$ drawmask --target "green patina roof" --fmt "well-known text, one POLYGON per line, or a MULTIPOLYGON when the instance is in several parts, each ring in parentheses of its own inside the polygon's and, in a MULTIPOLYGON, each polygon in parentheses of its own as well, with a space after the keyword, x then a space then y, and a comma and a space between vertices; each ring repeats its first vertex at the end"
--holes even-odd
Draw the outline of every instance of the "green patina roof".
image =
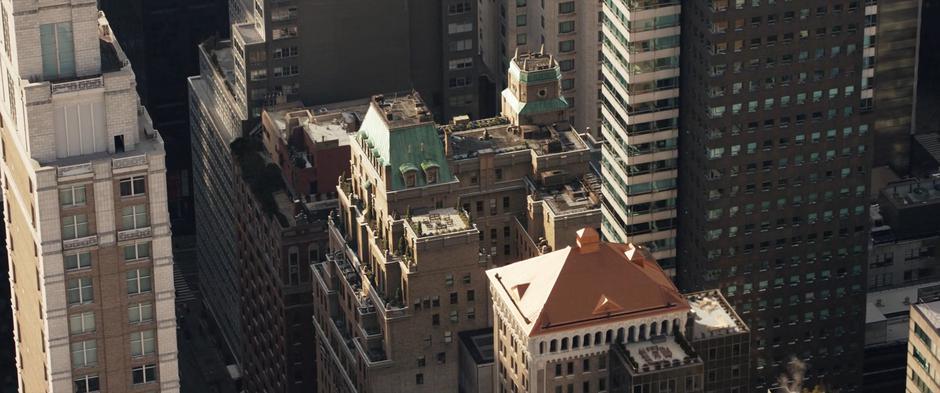
POLYGON ((535 71, 522 71, 519 67, 516 61, 512 61, 509 68, 510 75, 524 83, 557 80, 561 80, 561 73, 557 66, 548 69, 535 71))
POLYGON ((430 168, 440 168, 440 166, 437 162, 431 161, 425 161, 421 163, 421 169, 426 170, 430 168))
MULTIPOLYGON (((373 152, 378 155, 380 163, 391 166, 394 170, 390 171, 390 178, 387 182, 388 191, 405 189, 403 172, 410 169, 418 170, 426 168, 426 162, 438 167, 438 183, 445 183, 455 180, 450 170, 445 157, 443 144, 438 134, 437 127, 431 122, 407 126, 390 130, 383 119, 385 115, 372 108, 367 114, 359 132, 373 144, 373 152)), ((422 172, 417 175, 417 186, 427 185, 426 178, 422 172)))
POLYGON ((519 101, 507 88, 502 94, 503 96, 510 105, 515 113, 522 115, 529 115, 561 110, 568 108, 568 101, 562 96, 555 98, 533 101, 524 103, 519 101))

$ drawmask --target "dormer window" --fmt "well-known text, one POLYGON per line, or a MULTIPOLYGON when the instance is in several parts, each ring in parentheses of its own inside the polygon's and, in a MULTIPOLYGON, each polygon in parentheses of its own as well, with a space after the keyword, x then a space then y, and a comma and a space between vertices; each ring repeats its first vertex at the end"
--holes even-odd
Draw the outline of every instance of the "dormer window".
POLYGON ((417 181, 418 167, 411 163, 405 163, 399 166, 399 170, 404 180, 404 187, 409 188, 417 186, 417 181))
POLYGON ((421 166, 425 173, 426 179, 426 184, 434 184, 438 182, 439 176, 439 165, 432 161, 426 161, 421 164, 421 166))
POLYGON ((417 171, 413 170, 409 170, 411 171, 408 171, 403 174, 405 183, 405 187, 411 188, 416 186, 417 175, 417 171))

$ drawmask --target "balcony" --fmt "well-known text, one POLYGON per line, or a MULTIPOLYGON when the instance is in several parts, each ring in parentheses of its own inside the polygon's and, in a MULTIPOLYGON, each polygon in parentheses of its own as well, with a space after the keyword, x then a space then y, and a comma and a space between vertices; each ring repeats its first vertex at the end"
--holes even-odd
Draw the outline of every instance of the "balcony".
POLYGON ((138 239, 152 236, 152 231, 151 227, 145 227, 143 228, 138 228, 126 230, 119 231, 117 235, 118 241, 124 241, 138 239))
POLYGON ((58 83, 51 83, 51 91, 53 95, 77 92, 96 89, 103 88, 104 84, 101 76, 95 76, 95 77, 58 83))
POLYGON ((76 176, 93 173, 93 168, 91 163, 84 163, 80 164, 65 166, 61 166, 57 168, 57 176, 61 178, 66 177, 76 176))
POLYGON ((82 237, 73 239, 63 240, 63 246, 62 246, 64 250, 69 250, 81 248, 94 246, 98 244, 98 235, 89 235, 91 236, 82 237))

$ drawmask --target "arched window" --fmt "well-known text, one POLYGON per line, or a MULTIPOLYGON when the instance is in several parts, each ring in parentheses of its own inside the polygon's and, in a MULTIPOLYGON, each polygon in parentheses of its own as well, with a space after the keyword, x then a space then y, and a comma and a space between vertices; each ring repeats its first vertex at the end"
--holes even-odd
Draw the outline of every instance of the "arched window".
POLYGON ((572 349, 579 348, 580 346, 580 336, 574 336, 572 339, 572 349))
POLYGON ((612 338, 612 330, 608 329, 606 332, 605 340, 605 344, 609 344, 611 342, 612 338))
POLYGON ((563 351, 568 349, 568 339, 567 337, 561 339, 561 350, 563 351))
POLYGON ((636 337, 636 327, 634 326, 630 326, 628 330, 628 342, 636 342, 637 338, 636 337))
POLYGON ((639 329, 639 333, 638 340, 641 341, 645 340, 646 338, 646 325, 644 324, 645 325, 641 325, 639 329))
POLYGON ((616 342, 619 343, 623 343, 624 341, 624 327, 623 329, 622 327, 617 330, 616 342))
POLYGON ((665 320, 661 322, 660 334, 663 335, 667 335, 669 331, 668 328, 669 322, 665 320))
POLYGON ((673 335, 677 335, 680 331, 680 322, 678 318, 673 320, 672 331, 673 331, 673 335))
POLYGON ((594 345, 601 345, 602 343, 602 332, 596 332, 594 336, 594 345))
POLYGON ((556 352, 557 350, 557 340, 553 339, 550 342, 550 352, 556 352))
POLYGON ((583 336, 583 346, 585 346, 586 347, 591 345, 591 335, 588 333, 583 336))
POLYGON ((654 322, 650 324, 649 333, 650 337, 655 337, 657 332, 657 325, 659 325, 655 322, 654 322))
POLYGON ((540 341, 542 342, 539 342, 539 353, 542 354, 544 353, 545 345, 544 341, 540 341))

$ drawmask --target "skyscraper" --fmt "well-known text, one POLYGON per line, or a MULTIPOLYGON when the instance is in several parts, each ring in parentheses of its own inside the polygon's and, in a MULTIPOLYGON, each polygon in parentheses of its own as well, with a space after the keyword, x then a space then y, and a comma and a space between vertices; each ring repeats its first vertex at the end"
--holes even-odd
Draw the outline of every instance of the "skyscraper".
POLYGON ((604 55, 602 71, 604 78, 601 94, 602 106, 601 133, 607 141, 602 152, 605 202, 603 206, 604 222, 602 230, 605 239, 615 242, 634 242, 648 247, 661 266, 674 273, 676 252, 675 237, 679 129, 680 21, 681 6, 679 1, 660 1, 632 2, 613 0, 603 6, 604 22, 602 51, 604 55))
MULTIPOLYGON (((134 65, 137 87, 143 105, 149 108, 156 129, 161 131, 167 153, 168 200, 171 220, 174 226, 174 237, 179 240, 184 235, 190 239, 194 234, 190 134, 187 77, 198 73, 199 57, 198 44, 211 36, 228 36, 227 0, 99 0, 99 7, 107 14, 128 58, 134 65)), ((194 268, 194 258, 176 253, 178 261, 182 259, 194 268)), ((191 240, 175 244, 193 244, 191 240)))
POLYGON ((679 205, 678 280, 683 289, 720 288, 753 330, 754 381, 759 388, 769 388, 792 360, 807 363, 807 387, 820 382, 849 392, 860 386, 864 314, 864 292, 867 266, 869 185, 872 157, 870 125, 860 119, 863 52, 874 43, 865 38, 865 3, 853 0, 836 2, 756 0, 718 0, 686 3, 683 10, 679 205))
POLYGON ((104 15, 97 10, 94 1, 56 1, 52 2, 4 1, 0 3, 3 47, 0 71, 5 87, 0 95, 2 123, 3 183, 7 234, 20 391, 179 392, 173 270, 167 202, 163 144, 135 90, 135 76, 104 15))

